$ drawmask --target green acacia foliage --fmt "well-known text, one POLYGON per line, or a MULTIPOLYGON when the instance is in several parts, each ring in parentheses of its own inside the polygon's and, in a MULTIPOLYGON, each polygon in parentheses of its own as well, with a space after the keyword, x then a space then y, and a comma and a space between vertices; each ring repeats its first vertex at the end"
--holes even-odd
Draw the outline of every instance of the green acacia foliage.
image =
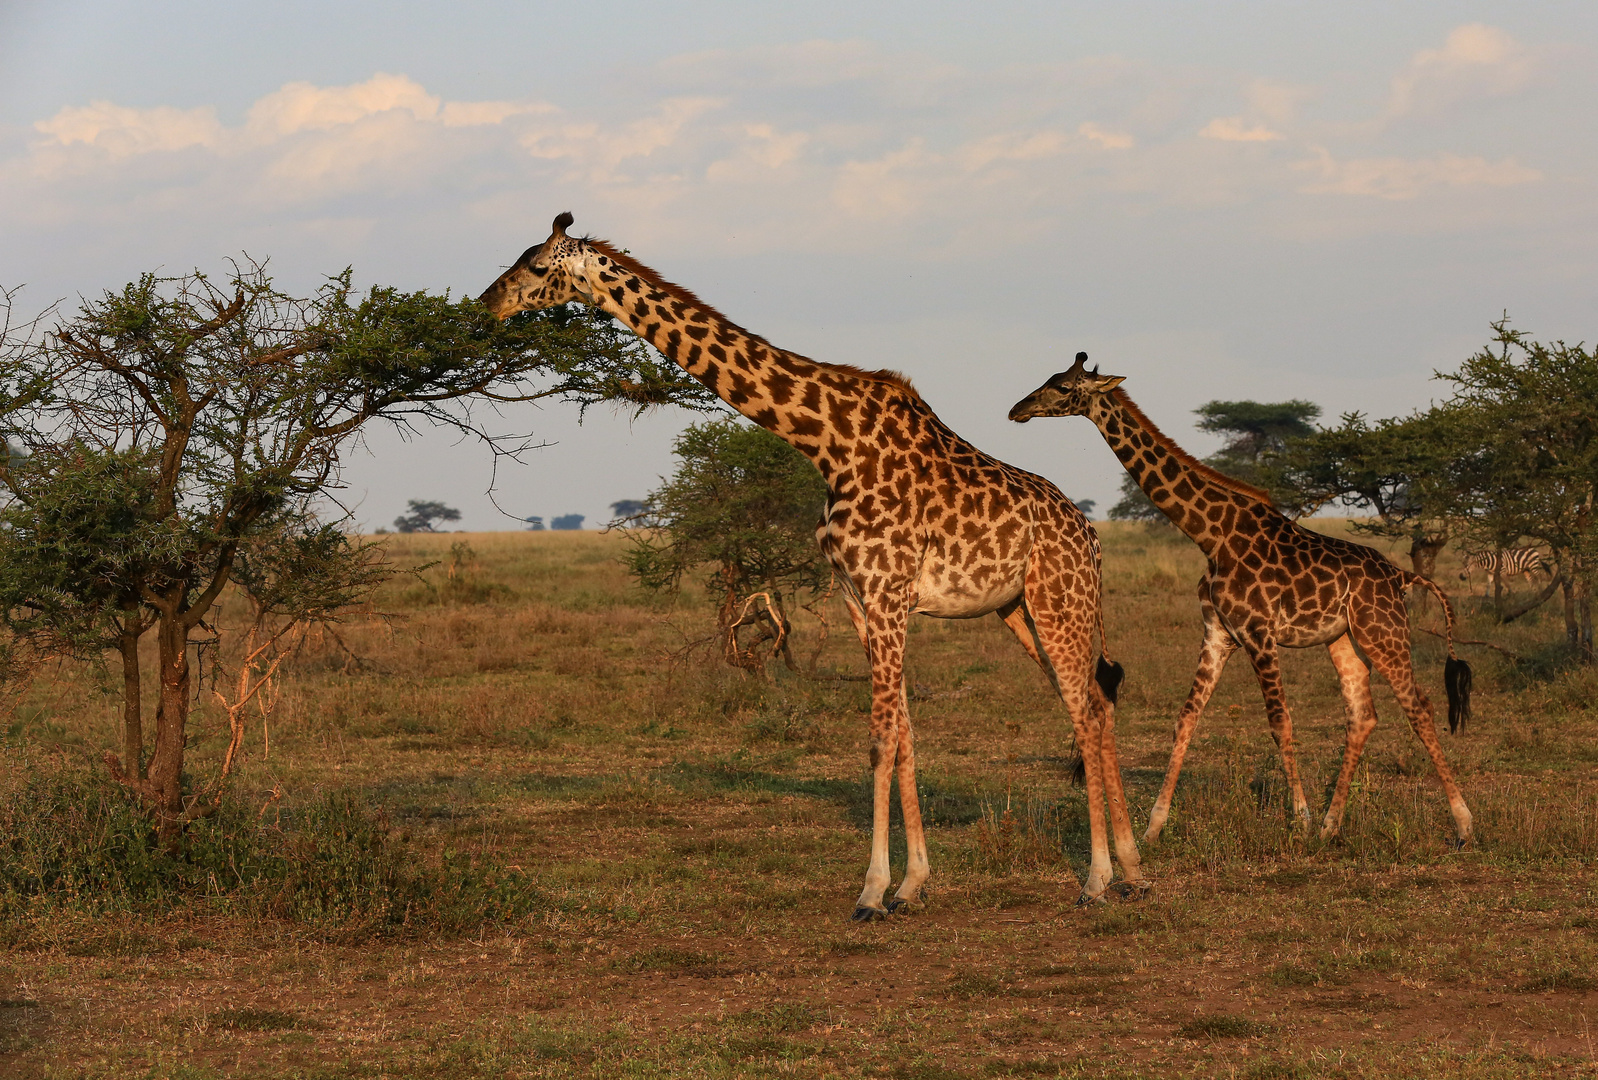
POLYGON ((651 494, 626 558, 629 570, 645 589, 675 592, 686 577, 698 576, 708 594, 722 606, 723 634, 731 634, 738 601, 759 592, 768 593, 783 635, 787 631, 784 602, 801 594, 817 595, 831 583, 831 570, 819 551, 815 533, 827 496, 823 478, 803 455, 776 436, 737 417, 691 424, 675 441, 676 472, 651 494))
POLYGON ((786 594, 825 589, 831 573, 817 546, 816 530, 827 494, 823 478, 803 455, 776 436, 738 418, 727 418, 690 425, 675 441, 676 472, 652 493, 628 558, 628 567, 644 587, 655 591, 679 589, 683 578, 699 572, 705 589, 719 599, 730 587, 742 595, 770 588, 786 594))
POLYGON ((1504 548, 1532 539, 1549 546, 1560 565, 1565 592, 1567 637, 1585 659, 1593 659, 1591 597, 1598 572, 1598 536, 1593 505, 1598 497, 1598 353, 1580 344, 1538 342, 1501 320, 1493 324, 1493 341, 1454 371, 1437 375, 1454 389, 1444 403, 1409 417, 1372 421, 1357 413, 1345 415, 1340 426, 1291 443, 1271 462, 1275 482, 1307 506, 1334 502, 1374 510, 1379 521, 1366 526, 1370 531, 1409 537, 1416 572, 1432 577, 1436 555, 1450 535, 1465 535, 1483 547, 1504 548))
POLYGON ((1453 452, 1441 488, 1448 515, 1465 522, 1478 539, 1500 548, 1528 536, 1548 545, 1566 572, 1566 632, 1584 660, 1594 660, 1592 596, 1598 577, 1598 365, 1598 351, 1579 344, 1537 342, 1502 320, 1493 324, 1495 340, 1454 372, 1439 376, 1453 384, 1454 394, 1442 407, 1453 452))
POLYGON ((1273 494, 1279 493, 1280 504, 1306 514, 1330 503, 1374 512, 1376 520, 1356 523, 1355 528, 1368 534, 1408 538, 1413 571, 1432 578, 1437 556, 1449 538, 1450 524, 1446 518, 1448 477, 1458 435, 1450 411, 1435 409, 1405 417, 1369 421, 1363 413, 1343 414, 1340 425, 1292 440, 1266 463, 1265 475, 1273 494))
POLYGON ((1284 402, 1268 403, 1249 401, 1211 401, 1194 411, 1200 418, 1196 425, 1202 431, 1224 435, 1229 440, 1215 458, 1256 465, 1267 455, 1280 452, 1290 440, 1314 434, 1315 428, 1311 422, 1321 415, 1321 407, 1301 398, 1284 402))
POLYGON ((213 636, 207 618, 228 586, 242 586, 257 617, 286 622, 325 617, 365 594, 383 574, 375 550, 318 521, 316 511, 338 482, 341 452, 370 422, 446 424, 481 436, 500 453, 518 453, 529 441, 497 438, 474 421, 472 402, 557 398, 585 405, 616 396, 641 406, 664 400, 703 401, 704 390, 644 351, 635 337, 607 319, 563 310, 500 321, 475 301, 379 288, 357 298, 347 272, 304 299, 279 292, 260 265, 248 265, 218 283, 198 272, 168 279, 151 274, 94 300, 46 333, 43 320, 16 326, 6 294, 0 356, 0 608, 9 658, 20 643, 39 655, 120 653, 124 680, 122 757, 107 752, 109 770, 153 812, 164 845, 175 850, 184 824, 217 808, 185 779, 186 722, 193 697, 189 657, 198 637, 213 636), (152 745, 143 736, 139 640, 152 629, 158 638, 159 702, 152 745))
MULTIPOLYGON (((1205 464, 1246 483, 1267 490, 1276 505, 1291 513, 1300 512, 1292 490, 1279 487, 1269 464, 1293 441, 1316 433, 1311 421, 1321 414, 1319 405, 1295 398, 1287 402, 1267 403, 1248 401, 1210 401, 1193 411, 1199 418, 1195 426, 1202 431, 1227 436, 1227 442, 1220 451, 1203 460, 1205 464)), ((1121 478, 1119 501, 1107 512, 1110 519, 1165 523, 1169 521, 1142 490, 1129 473, 1121 478)))

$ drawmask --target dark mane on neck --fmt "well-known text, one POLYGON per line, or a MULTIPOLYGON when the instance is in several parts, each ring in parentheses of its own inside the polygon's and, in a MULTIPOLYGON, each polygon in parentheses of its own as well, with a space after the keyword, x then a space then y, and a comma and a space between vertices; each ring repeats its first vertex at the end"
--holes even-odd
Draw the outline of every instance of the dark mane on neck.
POLYGON ((1112 396, 1132 417, 1136 423, 1154 437, 1159 444, 1170 453, 1187 469, 1207 481, 1246 498, 1252 499, 1274 509, 1269 493, 1225 474, 1193 457, 1159 429, 1121 389, 1112 390, 1112 396))
MULTIPOLYGON (((583 241, 605 255, 616 265, 658 288, 669 295, 702 311, 714 319, 729 325, 736 325, 717 310, 697 297, 692 291, 665 279, 655 271, 620 250, 605 240, 589 237, 583 241)), ((919 399, 920 395, 907 377, 898 372, 886 369, 867 370, 852 365, 821 363, 778 348, 762 337, 739 327, 740 331, 773 352, 796 357, 826 369, 859 379, 890 384, 919 399)))

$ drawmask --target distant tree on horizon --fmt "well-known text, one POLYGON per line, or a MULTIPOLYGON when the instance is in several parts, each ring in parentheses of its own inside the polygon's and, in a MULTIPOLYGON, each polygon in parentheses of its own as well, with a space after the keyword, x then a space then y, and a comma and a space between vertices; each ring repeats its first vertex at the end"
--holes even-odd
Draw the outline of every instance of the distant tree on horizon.
MULTIPOLYGON (((1299 398, 1283 402, 1269 403, 1250 401, 1211 401, 1194 410, 1199 419, 1195 426, 1202 431, 1226 436, 1228 440, 1221 450, 1203 459, 1204 463, 1229 476, 1268 491, 1274 504, 1291 513, 1298 509, 1293 501, 1294 492, 1272 486, 1271 460, 1284 453, 1291 442, 1317 435, 1317 430, 1311 422, 1323 412, 1317 404, 1299 398)), ((1120 499, 1108 512, 1109 519, 1162 523, 1168 521, 1128 473, 1121 478, 1120 499)))
POLYGON ((545 531, 544 519, 540 516, 530 516, 524 519, 527 524, 527 531, 545 531))
POLYGON ((435 523, 457 521, 461 519, 461 512, 438 501, 409 500, 407 505, 410 513, 396 518, 393 525, 399 533, 436 532, 435 523))
POLYGON ((623 499, 610 504, 615 523, 629 522, 640 517, 648 510, 650 505, 647 500, 623 499))
POLYGON ((573 513, 560 516, 553 518, 550 523, 550 529, 558 531, 567 531, 582 530, 585 515, 573 513))

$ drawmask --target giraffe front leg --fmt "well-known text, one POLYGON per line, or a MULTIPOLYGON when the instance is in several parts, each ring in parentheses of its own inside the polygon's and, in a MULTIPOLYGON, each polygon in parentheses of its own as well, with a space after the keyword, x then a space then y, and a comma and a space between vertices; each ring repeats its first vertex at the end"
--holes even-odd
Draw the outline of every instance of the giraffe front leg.
POLYGON ((1151 813, 1144 840, 1151 843, 1157 841, 1167 821, 1185 756, 1199 720, 1218 682, 1228 658, 1236 651, 1237 645, 1214 611, 1201 587, 1205 628, 1205 637, 1198 666, 1190 692, 1175 725, 1173 749, 1164 781, 1151 813))
POLYGON ((1331 658, 1338 673, 1348 716, 1344 758, 1332 797, 1324 818, 1320 834, 1322 839, 1329 839, 1339 832, 1348 797, 1352 779, 1364 746, 1378 722, 1371 691, 1369 670, 1357 654, 1350 633, 1339 638, 1329 646, 1331 658))
POLYGON ((1297 766, 1290 713, 1287 704, 1276 644, 1273 637, 1262 627, 1252 627, 1244 636, 1243 645, 1250 655, 1264 698, 1271 734, 1277 745, 1291 793, 1295 827, 1307 829, 1311 823, 1310 811, 1304 796, 1297 766))
MULTIPOLYGON (((855 921, 868 921, 889 914, 882 900, 890 883, 889 836, 891 786, 901 744, 901 726, 908 729, 903 680, 903 659, 907 606, 902 602, 895 603, 879 597, 863 603, 868 655, 872 670, 873 699, 870 732, 870 755, 873 789, 873 815, 871 856, 863 887, 852 916, 855 921)), ((910 764, 912 805, 914 801, 913 757, 910 764)), ((921 859, 925 861, 924 839, 921 846, 921 859)), ((915 824, 920 829, 919 812, 915 824)), ((922 865, 923 881, 927 871, 922 865)))
POLYGON ((919 902, 920 891, 929 874, 924 827, 920 810, 915 773, 914 737, 907 707, 902 706, 897 743, 897 776, 902 810, 905 824, 907 848, 907 864, 904 880, 887 906, 889 913, 911 908, 919 902))
POLYGON ((890 883, 889 846, 890 801, 896 733, 891 730, 879 733, 874 718, 870 744, 873 788, 873 819, 871 853, 863 888, 852 915, 853 921, 867 921, 885 916, 889 913, 882 900, 890 883))

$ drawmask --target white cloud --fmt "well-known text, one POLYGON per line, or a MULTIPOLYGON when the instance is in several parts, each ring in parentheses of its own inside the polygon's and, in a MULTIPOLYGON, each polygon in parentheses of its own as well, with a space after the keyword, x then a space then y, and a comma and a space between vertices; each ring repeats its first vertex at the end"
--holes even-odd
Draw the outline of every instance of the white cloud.
POLYGON ((251 128, 279 138, 302 131, 323 131, 353 123, 371 115, 397 109, 409 112, 416 120, 430 120, 438 115, 441 100, 407 77, 378 73, 365 82, 341 87, 319 87, 306 82, 293 82, 258 100, 249 111, 247 124, 251 128))
POLYGON ((1283 135, 1261 125, 1249 126, 1242 116, 1214 118, 1198 133, 1200 137, 1231 142, 1260 142, 1281 140, 1283 135))
POLYGON ((241 126, 227 127, 218 120, 214 109, 132 108, 101 101, 66 108, 34 126, 45 138, 36 143, 24 170, 38 178, 95 177, 125 183, 134 157, 144 158, 137 174, 146 178, 169 174, 175 192, 212 176, 234 205, 252 201, 276 205, 360 190, 363 185, 392 188, 431 175, 477 145, 470 133, 501 127, 513 120, 556 112, 552 105, 528 101, 445 102, 409 77, 379 73, 366 81, 346 86, 321 87, 305 82, 291 82, 255 101, 241 126), (163 155, 192 148, 207 151, 208 165, 191 158, 162 162, 163 155))
POLYGON ((842 209, 860 218, 881 221, 903 221, 912 216, 922 205, 921 195, 925 187, 923 173, 938 160, 927 150, 925 140, 918 138, 911 140, 902 147, 873 160, 847 162, 839 169, 832 193, 833 202, 842 209))
POLYGON ((1262 79, 1255 79, 1248 84, 1246 95, 1251 111, 1274 123, 1284 125, 1295 119, 1301 103, 1313 96, 1314 91, 1308 87, 1262 79))
POLYGON ((1506 187, 1536 182, 1542 179, 1542 173, 1506 158, 1495 162, 1483 158, 1444 154, 1429 158, 1409 159, 1398 157, 1364 158, 1337 162, 1325 148, 1317 148, 1317 158, 1298 164, 1297 168, 1318 173, 1320 178, 1300 188, 1304 193, 1367 196, 1390 200, 1409 200, 1435 188, 1484 187, 1506 187))
POLYGON ((706 180, 715 183, 742 182, 767 180, 776 172, 796 163, 811 136, 803 132, 780 132, 768 122, 743 125, 744 138, 740 140, 734 153, 712 162, 705 170, 706 180))
MULTIPOLYGON (((860 42, 805 42, 797 45, 683 58, 645 75, 619 105, 574 104, 569 110, 533 100, 452 101, 403 75, 382 73, 346 87, 292 82, 256 101, 241 124, 224 127, 211 109, 134 109, 106 102, 64 109, 36 126, 42 138, 23 156, 0 162, 0 178, 30 195, 12 200, 11 220, 65 220, 88 213, 133 223, 209 203, 221 229, 266 213, 328 220, 346 211, 330 200, 359 195, 364 218, 375 216, 377 200, 404 194, 431 213, 547 223, 546 200, 563 202, 594 224, 642 243, 670 236, 729 236, 770 249, 820 250, 837 241, 825 224, 842 216, 887 234, 912 228, 953 248, 984 231, 1034 237, 1083 216, 1139 218, 1168 208, 1260 205, 1295 193, 1363 195, 1375 206, 1435 188, 1498 189, 1532 182, 1542 174, 1505 155, 1378 156, 1374 127, 1343 131, 1327 151, 1305 145, 1297 112, 1311 88, 1118 61, 1080 61, 1039 68, 956 69, 908 63, 860 42), (1222 143, 1293 144, 1297 154, 1239 154, 1222 143), (719 95, 683 92, 694 79, 723 90, 719 95)), ((1457 30, 1443 47, 1414 60, 1413 86, 1434 85, 1450 67, 1500 63, 1515 50, 1494 30, 1474 37, 1457 30)), ((1301 199, 1273 203, 1283 215, 1301 199)))
POLYGON ((497 125, 517 116, 550 114, 558 111, 555 107, 546 103, 526 102, 486 101, 482 102, 449 102, 444 104, 438 114, 442 123, 449 127, 463 127, 497 125))
POLYGON ((222 139, 223 129, 213 109, 208 107, 186 110, 164 107, 142 109, 120 106, 104 101, 95 101, 85 107, 66 106, 49 119, 37 122, 34 127, 56 145, 69 146, 78 142, 105 151, 115 159, 148 152, 181 150, 193 146, 214 146, 222 139))
POLYGON ((704 97, 676 97, 660 102, 652 115, 610 127, 597 123, 559 123, 535 129, 522 136, 520 143, 534 158, 567 163, 571 178, 606 184, 624 182, 632 178, 620 168, 625 163, 648 158, 675 145, 691 122, 725 102, 721 99, 704 97))
POLYGON ((997 162, 1023 163, 1040 161, 1057 156, 1066 151, 1069 140, 1064 133, 1055 130, 1035 133, 1008 133, 985 137, 960 147, 958 156, 961 164, 966 170, 977 171, 997 162))
POLYGON ((1077 129, 1078 134, 1106 149, 1131 149, 1135 144, 1135 138, 1128 134, 1108 131, 1093 122, 1084 122, 1077 129))
POLYGON ((1534 53, 1501 29, 1477 23, 1463 25, 1450 32, 1441 48, 1423 50, 1415 54, 1402 72, 1393 79, 1388 110, 1390 116, 1434 112, 1464 100, 1510 94, 1526 86, 1536 70, 1534 53))

